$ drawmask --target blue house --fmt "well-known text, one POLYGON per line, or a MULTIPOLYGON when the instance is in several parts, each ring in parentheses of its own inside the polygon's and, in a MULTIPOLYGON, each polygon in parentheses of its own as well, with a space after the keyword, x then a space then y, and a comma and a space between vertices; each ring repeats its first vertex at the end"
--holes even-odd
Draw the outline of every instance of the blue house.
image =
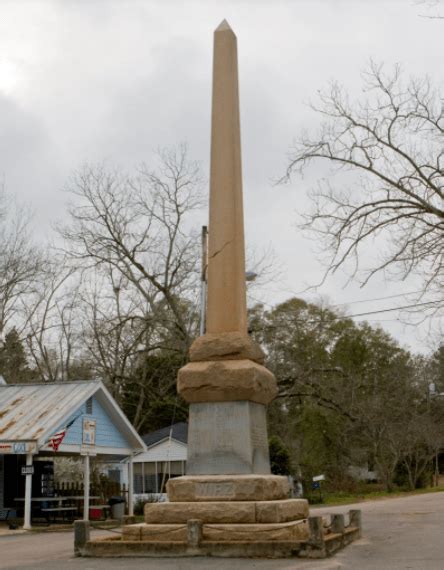
MULTIPOLYGON (((128 495, 129 513, 132 514, 132 483, 133 455, 145 451, 146 446, 101 381, 79 381, 73 382, 34 384, 0 385, 0 509, 6 509, 5 500, 11 501, 11 491, 17 483, 8 478, 8 470, 14 463, 16 478, 19 467, 24 480, 24 528, 31 528, 31 504, 49 495, 50 491, 46 475, 38 470, 42 462, 34 459, 50 458, 56 455, 82 456, 84 464, 84 518, 89 518, 89 508, 90 457, 95 456, 107 461, 128 459, 129 483, 128 495)), ((17 479, 23 488, 23 479, 17 479)), ((16 493, 14 500, 20 500, 16 493)))

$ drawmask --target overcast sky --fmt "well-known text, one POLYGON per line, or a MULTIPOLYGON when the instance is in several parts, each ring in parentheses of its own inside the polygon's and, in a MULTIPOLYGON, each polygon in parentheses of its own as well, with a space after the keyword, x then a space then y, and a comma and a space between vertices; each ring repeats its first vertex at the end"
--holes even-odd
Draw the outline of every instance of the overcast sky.
MULTIPOLYGON (((306 104, 333 78, 341 82, 353 93, 359 93, 361 83, 360 72, 371 58, 391 64, 400 63, 408 74, 429 74, 435 83, 442 86, 444 78, 443 57, 444 21, 423 18, 429 8, 409 0, 387 1, 364 0, 256 1, 88 0, 0 0, 0 170, 7 192, 30 204, 35 211, 38 236, 50 235, 51 222, 62 217, 67 196, 61 191, 70 173, 84 162, 104 161, 128 169, 149 159, 154 149, 187 141, 191 156, 201 162, 204 173, 208 174, 211 88, 212 33, 222 19, 227 18, 238 38, 246 231, 247 246, 260 250, 271 246, 282 267, 281 277, 252 295, 269 303, 279 302, 319 281, 323 270, 308 241, 296 227, 297 214, 309 208, 306 193, 313 180, 296 178, 289 186, 275 187, 271 181, 284 173, 288 149, 303 128, 314 129, 319 121, 306 104)), ((414 280, 400 284, 378 279, 362 289, 355 283, 344 288, 344 274, 328 281, 317 291, 334 304, 349 303, 349 314, 406 304, 412 297, 398 297, 365 303, 360 301, 415 291, 418 287, 414 280)), ((374 325, 377 321, 403 343, 417 350, 427 349, 426 327, 404 327, 395 312, 367 317, 374 325)), ((205 211, 196 225, 207 223, 205 211)), ((304 298, 315 299, 313 292, 304 298)))

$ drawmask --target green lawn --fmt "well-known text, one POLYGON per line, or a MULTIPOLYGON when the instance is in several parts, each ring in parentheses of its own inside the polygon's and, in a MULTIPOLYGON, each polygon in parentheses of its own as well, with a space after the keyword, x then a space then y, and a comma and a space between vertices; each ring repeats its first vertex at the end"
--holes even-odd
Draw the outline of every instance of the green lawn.
POLYGON ((319 505, 338 505, 366 501, 412 495, 439 492, 444 492, 444 486, 438 486, 436 487, 429 487, 412 491, 406 491, 400 490, 389 492, 380 490, 376 491, 362 492, 353 493, 347 492, 323 492, 323 499, 322 503, 315 500, 318 497, 313 497, 314 501, 310 504, 314 506, 319 505))

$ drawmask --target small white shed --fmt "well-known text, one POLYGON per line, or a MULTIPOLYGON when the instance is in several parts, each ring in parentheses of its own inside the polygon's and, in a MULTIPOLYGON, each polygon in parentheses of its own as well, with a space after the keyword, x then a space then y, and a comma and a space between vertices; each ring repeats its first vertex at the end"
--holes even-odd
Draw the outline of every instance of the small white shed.
POLYGON ((134 487, 134 499, 142 495, 164 493, 166 483, 169 478, 185 475, 186 470, 188 423, 180 422, 168 427, 146 434, 142 438, 148 450, 134 456, 133 461, 134 487))

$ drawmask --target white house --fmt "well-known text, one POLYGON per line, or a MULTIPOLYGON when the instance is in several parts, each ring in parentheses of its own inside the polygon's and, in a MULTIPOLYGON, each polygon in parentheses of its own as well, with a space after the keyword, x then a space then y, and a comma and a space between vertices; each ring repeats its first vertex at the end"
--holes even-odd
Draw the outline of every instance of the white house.
MULTIPOLYGON (((134 495, 135 500, 142 499, 147 495, 165 493, 165 485, 169 478, 184 475, 186 471, 188 423, 181 422, 147 434, 142 437, 147 449, 133 457, 134 495)), ((127 484, 125 477, 128 470, 122 469, 123 482, 127 484)))

